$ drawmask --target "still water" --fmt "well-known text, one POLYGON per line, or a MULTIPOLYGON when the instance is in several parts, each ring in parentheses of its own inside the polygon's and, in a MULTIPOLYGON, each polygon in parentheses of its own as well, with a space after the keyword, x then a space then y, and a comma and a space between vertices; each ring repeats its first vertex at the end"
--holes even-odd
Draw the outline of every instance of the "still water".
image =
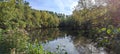
POLYGON ((68 30, 54 29, 42 29, 40 30, 36 30, 31 32, 32 36, 31 34, 31 38, 34 42, 35 39, 38 39, 41 43, 42 41, 42 44, 45 50, 52 52, 55 52, 59 54, 64 54, 66 52, 69 54, 119 54, 120 47, 119 46, 115 47, 117 46, 114 46, 114 43, 112 46, 114 47, 108 50, 107 47, 101 46, 103 47, 97 47, 97 43, 93 41, 93 39, 85 37, 84 34, 83 36, 81 31, 73 30, 68 30), (117 50, 115 49, 118 48, 117 50))

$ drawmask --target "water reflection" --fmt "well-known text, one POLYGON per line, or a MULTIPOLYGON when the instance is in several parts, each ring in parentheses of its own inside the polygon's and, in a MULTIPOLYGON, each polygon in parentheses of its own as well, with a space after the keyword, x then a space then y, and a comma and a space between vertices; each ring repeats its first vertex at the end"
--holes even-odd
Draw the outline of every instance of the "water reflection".
MULTIPOLYGON (((83 39, 82 39, 78 41, 77 42, 79 43, 75 43, 71 38, 71 36, 66 36, 65 34, 65 37, 61 38, 59 38, 55 40, 48 42, 45 44, 43 44, 43 45, 46 51, 47 50, 53 52, 55 52, 63 49, 67 51, 68 53, 69 54, 107 54, 107 52, 103 49, 105 48, 100 47, 102 48, 97 48, 93 45, 95 44, 89 43, 89 41, 83 41, 83 39), (61 48, 58 50, 55 49, 59 46, 61 48), (81 42, 81 40, 82 40, 82 41, 81 42)), ((60 53, 65 53, 63 52, 62 52, 60 53)), ((82 38, 82 37, 81 36, 81 38, 82 38)))
POLYGON ((79 54, 77 50, 74 46, 73 42, 72 42, 70 37, 65 37, 67 36, 60 38, 59 38, 55 40, 49 42, 45 44, 43 44, 43 45, 46 51, 47 50, 53 52, 62 51, 59 53, 64 53, 64 51, 61 50, 65 50, 66 53, 67 50, 68 54, 72 53, 71 54, 77 53, 75 54, 79 54), (59 45, 59 49, 57 51, 56 47, 57 49, 59 45))
POLYGON ((38 30, 30 32, 32 35, 30 35, 31 39, 33 40, 38 39, 38 40, 43 42, 43 44, 42 44, 45 50, 52 51, 50 52, 55 52, 60 54, 64 54, 66 52, 69 54, 116 54, 117 52, 117 54, 120 52, 117 50, 120 50, 119 46, 115 44, 117 42, 111 41, 113 45, 110 45, 111 50, 112 49, 111 51, 108 47, 109 50, 107 50, 107 47, 99 47, 95 46, 97 45, 93 40, 94 40, 94 36, 93 39, 91 38, 87 38, 89 37, 84 36, 82 31, 74 30, 69 30, 65 31, 67 30, 52 29, 40 29, 42 30, 38 30), (45 42, 47 43, 44 43, 45 42))
POLYGON ((45 42, 48 41, 55 39, 59 36, 59 37, 64 35, 59 34, 60 32, 58 28, 54 29, 55 28, 51 29, 53 28, 49 29, 40 29, 32 31, 29 32, 31 40, 34 41, 36 39, 39 41, 45 42))

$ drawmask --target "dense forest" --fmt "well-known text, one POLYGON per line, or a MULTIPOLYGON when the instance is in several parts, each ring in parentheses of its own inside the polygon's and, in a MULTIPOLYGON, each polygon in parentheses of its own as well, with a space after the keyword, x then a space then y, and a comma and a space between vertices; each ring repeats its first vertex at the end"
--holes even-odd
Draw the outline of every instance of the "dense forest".
POLYGON ((31 28, 46 27, 57 27, 59 24, 59 20, 57 14, 53 12, 48 11, 44 11, 32 9, 29 5, 29 3, 25 1, 25 2, 22 0, 17 0, 19 1, 13 0, 12 0, 8 2, 1 2, 1 6, 0 4, 1 10, 1 17, 0 21, 1 25, 0 23, 2 29, 6 29, 10 28, 8 29, 21 28, 31 28))
MULTIPOLYGON (((8 2, 1 2, 0 5, 1 11, 0 9, 1 15, 0 23, 0 28, 5 29, 12 29, 16 27, 17 28, 37 28, 54 27, 82 27, 90 25, 94 27, 108 27, 110 25, 117 27, 119 27, 119 16, 118 18, 119 11, 118 13, 119 9, 119 4, 114 4, 112 0, 107 3, 108 2, 99 3, 100 1, 96 1, 98 2, 98 4, 91 5, 93 4, 84 2, 84 0, 79 1, 77 6, 75 8, 75 10, 74 10, 72 15, 68 15, 52 12, 53 11, 37 10, 33 9, 30 7, 28 2, 23 0, 12 0, 8 2), (103 4, 105 3, 106 5, 103 4), (115 7, 112 7, 113 6, 115 7)), ((117 3, 116 1, 115 3, 117 3)))
MULTIPOLYGON (((16 48, 16 51, 24 51, 25 47, 28 44, 29 46, 27 47, 31 47, 32 43, 28 43, 29 36, 28 38, 29 35, 27 31, 35 29, 48 28, 69 28, 75 30, 83 30, 83 34, 85 34, 90 35, 88 34, 92 33, 92 37, 96 35, 105 33, 106 36, 102 37, 103 38, 107 38, 105 37, 109 38, 105 40, 110 40, 110 38, 114 38, 114 37, 119 35, 120 30, 119 26, 120 28, 120 7, 119 0, 95 0, 96 2, 96 4, 94 4, 88 0, 80 0, 78 1, 78 5, 75 8, 72 15, 67 15, 50 11, 44 10, 39 10, 33 9, 29 6, 29 2, 22 0, 9 0, 11 1, 1 2, 0 3, 0 49, 1 47, 0 52, 1 50, 4 51, 11 52, 11 50, 15 50, 16 48), (27 41, 27 44, 26 43, 27 41)), ((30 54, 34 54, 37 50, 31 50, 34 48, 32 48, 27 49, 28 51, 24 52, 30 54)), ((36 54, 49 53, 49 54, 51 53, 43 50, 38 50, 40 52, 36 54)), ((108 43, 110 41, 105 41, 105 43, 108 43)), ((35 44, 39 47, 39 44, 35 44)), ((40 47, 42 48, 41 44, 40 47)), ((36 49, 37 49, 37 47, 35 48, 36 49)))

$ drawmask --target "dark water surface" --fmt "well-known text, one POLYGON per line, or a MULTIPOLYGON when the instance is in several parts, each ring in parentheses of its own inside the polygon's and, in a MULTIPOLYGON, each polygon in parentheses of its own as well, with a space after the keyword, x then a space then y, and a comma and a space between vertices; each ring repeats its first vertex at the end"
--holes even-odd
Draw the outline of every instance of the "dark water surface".
POLYGON ((92 38, 89 38, 83 35, 85 34, 81 33, 83 32, 79 30, 80 31, 76 30, 64 30, 56 28, 57 29, 52 28, 54 29, 43 29, 37 30, 30 32, 31 34, 31 38, 34 42, 35 39, 38 39, 41 43, 42 41, 42 44, 45 50, 47 50, 51 52, 55 52, 59 54, 64 54, 66 52, 69 54, 119 54, 120 52, 120 46, 117 45, 117 43, 120 44, 120 42, 113 41, 111 45, 111 47, 101 46, 98 47, 97 42, 94 41, 94 36, 92 40, 92 38))

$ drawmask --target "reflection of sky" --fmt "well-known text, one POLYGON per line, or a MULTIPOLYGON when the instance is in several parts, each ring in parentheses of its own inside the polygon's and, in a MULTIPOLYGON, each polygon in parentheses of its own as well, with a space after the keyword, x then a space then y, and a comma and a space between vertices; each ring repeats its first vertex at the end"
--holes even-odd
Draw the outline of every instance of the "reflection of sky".
POLYGON ((79 0, 27 0, 25 1, 29 1, 30 5, 31 7, 32 5, 32 8, 40 10, 47 10, 57 12, 59 13, 72 14, 73 9, 74 11, 74 6, 78 5, 77 4, 77 1, 79 0))
MULTIPOLYGON (((75 54, 73 53, 78 54, 79 54, 74 46, 74 45, 71 40, 70 37, 64 37, 66 38, 61 38, 50 42, 44 45, 44 48, 49 51, 53 52, 57 50, 55 49, 59 46, 60 47, 58 51, 60 51, 62 49, 66 50, 68 53, 69 54, 75 54)), ((63 52, 65 52, 64 50, 63 52)))
POLYGON ((52 52, 56 52, 56 48, 59 46, 60 47, 58 51, 60 51, 60 49, 63 49, 69 53, 67 54, 107 54, 105 50, 103 49, 105 48, 100 47, 102 48, 97 48, 93 46, 95 45, 88 43, 84 43, 80 41, 82 40, 78 40, 79 43, 75 44, 74 43, 70 36, 66 36, 65 34, 65 37, 56 39, 52 41, 47 42, 49 43, 43 44, 44 49, 52 52), (78 45, 77 46, 77 44, 78 44, 78 45))

